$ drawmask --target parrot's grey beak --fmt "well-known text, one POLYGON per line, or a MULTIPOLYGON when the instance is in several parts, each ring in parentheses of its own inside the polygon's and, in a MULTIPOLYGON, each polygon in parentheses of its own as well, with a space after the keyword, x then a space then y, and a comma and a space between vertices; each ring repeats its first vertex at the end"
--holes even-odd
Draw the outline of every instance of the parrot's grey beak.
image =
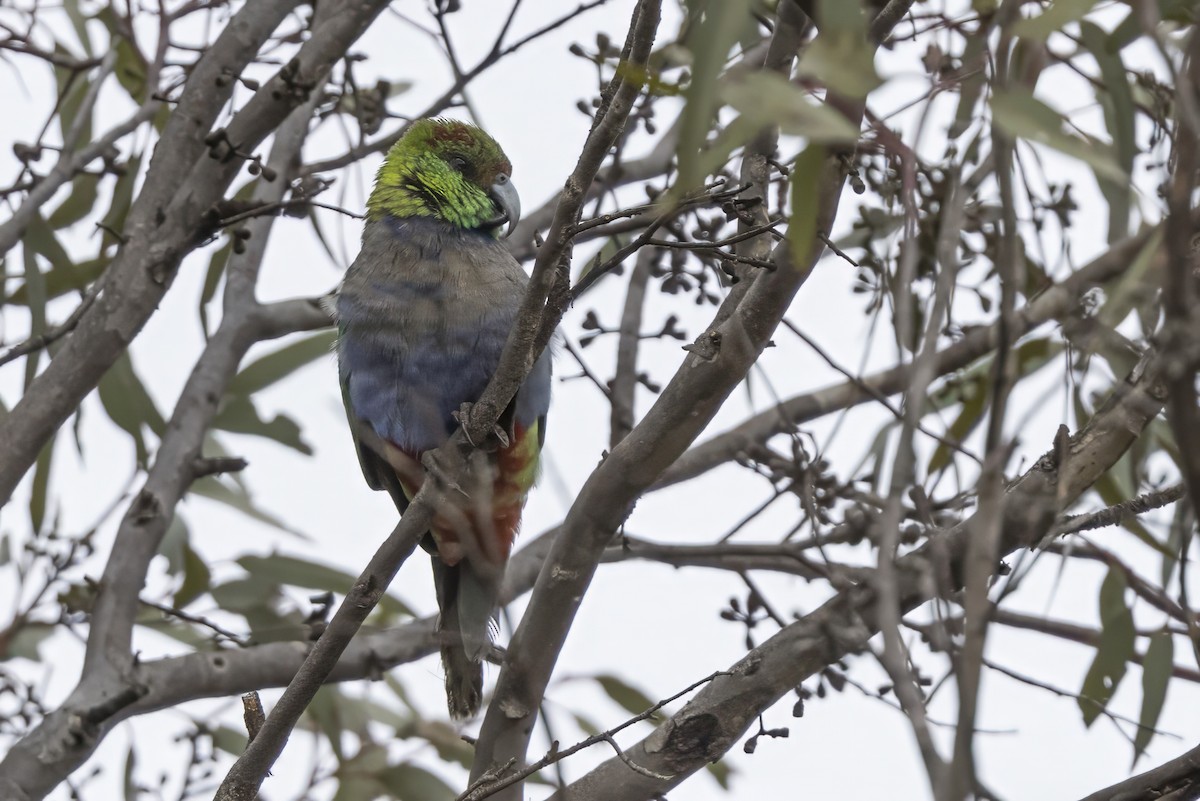
POLYGON ((506 237, 511 234, 518 224, 520 217, 521 208, 519 195, 508 175, 500 174, 492 184, 489 194, 500 213, 495 219, 490 222, 498 226, 507 222, 507 228, 504 234, 506 237))

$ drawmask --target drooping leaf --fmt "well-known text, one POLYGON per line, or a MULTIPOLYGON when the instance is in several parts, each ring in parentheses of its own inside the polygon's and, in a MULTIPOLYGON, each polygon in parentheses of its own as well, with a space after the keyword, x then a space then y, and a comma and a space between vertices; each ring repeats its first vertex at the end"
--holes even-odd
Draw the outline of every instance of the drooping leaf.
MULTIPOLYGON (((63 269, 54 268, 41 275, 46 300, 51 300, 73 291, 82 291, 91 283, 100 277, 112 260, 106 258, 98 258, 80 262, 63 269)), ((31 288, 27 281, 15 289, 9 300, 16 305, 29 305, 31 297, 31 288)))
POLYGON ((959 71, 959 101, 954 120, 948 132, 951 139, 955 139, 962 135, 977 118, 976 108, 986 82, 987 37, 985 33, 978 31, 967 37, 961 61, 962 65, 959 71))
POLYGON ((1174 646, 1172 634, 1165 631, 1152 636, 1143 664, 1143 697, 1138 729, 1134 741, 1133 765, 1135 765, 1152 739, 1159 717, 1164 706, 1168 687, 1171 680, 1174 666, 1173 657, 1174 646))
MULTIPOLYGON (((608 696, 620 706, 632 715, 638 715, 655 705, 655 701, 651 700, 646 694, 619 677, 608 674, 595 676, 596 681, 608 696)), ((658 714, 650 716, 649 720, 657 720, 658 714)))
POLYGON ((184 579, 173 599, 173 605, 178 609, 182 609, 209 590, 211 583, 211 572, 207 565, 189 544, 185 544, 183 553, 184 567, 183 571, 184 579))
POLYGON ((145 102, 148 90, 147 83, 148 62, 134 41, 129 37, 133 35, 132 27, 124 20, 120 18, 112 7, 104 7, 97 12, 96 18, 104 24, 110 35, 109 47, 115 49, 116 57, 114 73, 118 81, 136 103, 140 104, 145 102))
POLYGON ((324 685, 317 693, 305 713, 306 715, 326 737, 339 761, 344 761, 347 756, 343 747, 343 734, 365 731, 367 723, 367 715, 361 704, 360 700, 344 692, 334 685, 324 685))
MULTIPOLYGON (((959 414, 947 431, 944 438, 950 442, 962 444, 982 420, 990 399, 987 378, 961 386, 965 396, 959 414)), ((956 451, 939 441, 929 462, 927 473, 932 475, 949 465, 956 451)))
POLYGON ((191 484, 189 492, 227 505, 258 521, 290 534, 306 539, 307 537, 275 516, 259 508, 253 501, 248 491, 236 481, 223 481, 213 476, 204 476, 191 484))
MULTIPOLYGON (((78 124, 78 142, 85 143, 92 141, 93 133, 94 106, 87 110, 87 117, 78 121, 79 114, 83 112, 83 101, 88 92, 89 84, 83 74, 63 66, 55 66, 56 85, 60 96, 58 119, 62 140, 66 141, 78 124)), ((55 49, 57 54, 72 57, 71 53, 56 42, 55 49)))
POLYGON ((1180 555, 1188 552, 1195 527, 1195 519, 1189 503, 1176 503, 1166 545, 1166 549, 1170 555, 1164 554, 1161 569, 1161 576, 1162 586, 1167 587, 1179 563, 1180 555))
POLYGON ((797 69, 799 75, 812 78, 847 98, 861 99, 882 84, 874 65, 874 48, 869 45, 867 37, 867 22, 861 4, 834 0, 819 0, 820 30, 815 39, 804 48, 797 69))
POLYGON ((117 180, 111 196, 110 206, 100 224, 103 233, 101 239, 101 253, 107 252, 108 247, 118 244, 140 175, 140 167, 143 155, 139 154, 130 157, 126 163, 126 171, 117 180))
POLYGON ((73 178, 71 192, 65 200, 60 204, 48 218, 49 225, 54 229, 64 228, 80 221, 90 213, 94 207, 98 197, 99 176, 91 173, 82 173, 73 178))
POLYGON ((166 423, 135 370, 129 352, 122 353, 101 379, 98 386, 99 397, 110 419, 133 437, 139 465, 144 466, 148 464, 149 454, 143 435, 143 427, 147 427, 160 437, 165 431, 166 423))
POLYGON ((750 22, 749 0, 698 0, 689 6, 689 29, 682 45, 692 54, 691 80, 684 92, 685 105, 681 115, 680 136, 677 152, 679 174, 676 184, 678 193, 687 193, 698 187, 705 174, 700 168, 699 155, 718 107, 718 77, 724 69, 727 57, 743 26, 750 22))
POLYGON ((719 91, 721 100, 741 113, 742 118, 758 126, 778 125, 783 134, 803 137, 811 142, 830 143, 852 143, 858 139, 859 129, 831 106, 811 99, 799 88, 780 75, 772 72, 737 72, 722 80, 719 91))
POLYGON ((1012 27, 1012 32, 1015 36, 1040 42, 1044 42, 1051 34, 1062 30, 1067 24, 1081 20, 1095 5, 1098 0, 1056 0, 1047 6, 1040 14, 1017 21, 1012 27))
POLYGON ((706 767, 709 773, 722 789, 728 791, 730 788, 730 780, 735 771, 724 759, 706 764, 706 767))
POLYGON ((48 502, 52 461, 56 436, 51 436, 39 453, 35 465, 34 477, 32 482, 29 506, 31 529, 35 534, 42 531, 48 502))
POLYGON ((32 661, 41 661, 40 648, 42 643, 54 634, 57 626, 35 621, 26 621, 7 642, 7 650, 0 654, 0 661, 15 658, 22 658, 32 661))
POLYGON ((159 545, 159 554, 166 558, 168 573, 173 576, 178 574, 185 568, 185 551, 189 538, 189 529, 181 514, 174 514, 159 545))
POLYGON ((1106 707, 1127 670, 1127 663, 1134 653, 1135 643, 1135 631, 1132 613, 1125 601, 1127 582, 1123 572, 1115 567, 1110 569, 1101 587, 1099 601, 1102 634, 1093 663, 1085 677, 1078 702, 1086 726, 1090 726, 1106 707))
POLYGON ((211 730, 213 745, 222 751, 235 757, 240 757, 248 744, 248 736, 243 732, 223 725, 211 730))
POLYGON ((825 148, 818 144, 811 144, 797 156, 793 164, 790 191, 792 214, 787 231, 792 266, 798 273, 811 269, 810 256, 816 241, 819 209, 821 180, 825 159, 825 148))
MULTIPOLYGON (((33 248, 26 244, 23 254, 25 285, 28 289, 28 305, 30 313, 30 339, 44 335, 47 329, 46 314, 46 298, 44 277, 33 248)), ((42 354, 42 350, 35 350, 25 359, 24 388, 28 389, 36 377, 42 354)))
POLYGON ((239 395, 229 395, 223 400, 220 410, 211 423, 213 428, 231 432, 265 437, 307 455, 312 455, 312 448, 302 439, 300 426, 286 414, 278 414, 269 421, 262 418, 250 398, 239 395))
MULTIPOLYGON (((313 562, 296 557, 275 553, 268 556, 243 556, 236 562, 258 580, 266 580, 279 585, 288 585, 332 592, 344 595, 357 580, 356 576, 322 563, 313 562)), ((400 600, 386 593, 379 601, 380 608, 389 614, 396 615, 412 616, 412 611, 400 600)))
POLYGON ((229 259, 232 253, 232 238, 214 252, 210 259, 200 299, 199 310, 202 328, 206 335, 209 331, 208 314, 208 306, 214 297, 221 278, 225 271, 229 259))
POLYGON ((137 761, 136 752, 132 744, 128 748, 124 763, 123 780, 124 798, 128 801, 138 801, 142 793, 136 782, 135 777, 136 765, 137 761))
POLYGON ((1064 117, 1036 98, 1025 88, 1011 88, 993 93, 991 104, 995 123, 1011 136, 1022 138, 1048 146, 1068 156, 1081 160, 1090 166, 1098 179, 1129 184, 1130 176, 1119 166, 1113 146, 1088 137, 1066 132, 1064 117))
POLYGON ((337 337, 336 331, 326 330, 297 340, 256 360, 245 367, 230 381, 227 390, 229 394, 249 396, 283 379, 302 367, 322 357, 331 358, 337 337))
POLYGON ((452 801, 459 795, 445 781, 423 768, 410 764, 400 764, 388 767, 379 774, 379 779, 397 801, 452 801))
MULTIPOLYGON (((1117 164, 1124 172, 1132 174, 1135 156, 1138 150, 1135 131, 1136 110, 1124 63, 1110 36, 1096 24, 1086 20, 1080 23, 1081 41, 1095 59, 1100 69, 1103 86, 1096 89, 1096 98, 1103 108, 1107 129, 1114 142, 1117 164)), ((1133 187, 1127 182, 1117 182, 1101 180, 1099 186, 1109 206, 1108 242, 1112 244, 1128 235, 1133 187)))

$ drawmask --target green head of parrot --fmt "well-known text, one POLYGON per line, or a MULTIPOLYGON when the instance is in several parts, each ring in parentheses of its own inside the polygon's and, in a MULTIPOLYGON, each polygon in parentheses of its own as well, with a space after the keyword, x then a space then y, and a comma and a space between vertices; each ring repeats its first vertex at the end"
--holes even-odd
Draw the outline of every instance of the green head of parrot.
POLYGON ((475 125, 455 120, 436 118, 415 121, 389 151, 377 175, 375 185, 368 202, 368 219, 375 220, 385 217, 432 217, 462 228, 486 230, 497 236, 505 225, 509 234, 517 224, 520 214, 519 196, 511 180, 511 164, 495 140, 475 125))

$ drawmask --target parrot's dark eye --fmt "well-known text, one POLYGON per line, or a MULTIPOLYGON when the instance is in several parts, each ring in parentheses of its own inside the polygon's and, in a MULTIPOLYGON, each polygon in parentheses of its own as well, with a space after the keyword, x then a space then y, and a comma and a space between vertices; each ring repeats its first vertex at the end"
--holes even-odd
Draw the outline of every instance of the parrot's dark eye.
POLYGON ((469 166, 468 162, 464 157, 455 155, 447 158, 448 164, 455 170, 459 172, 465 173, 469 166))

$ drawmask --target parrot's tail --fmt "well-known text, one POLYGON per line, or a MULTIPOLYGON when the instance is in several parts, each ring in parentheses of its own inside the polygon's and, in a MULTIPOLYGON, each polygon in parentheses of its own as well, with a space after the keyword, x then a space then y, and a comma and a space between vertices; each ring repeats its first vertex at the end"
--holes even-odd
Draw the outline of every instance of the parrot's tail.
POLYGON ((446 565, 437 554, 432 554, 433 570, 440 611, 437 629, 443 635, 441 651, 449 711, 453 719, 469 719, 479 711, 483 690, 482 660, 491 644, 494 624, 492 616, 498 600, 498 582, 479 575, 466 559, 455 566, 446 565))

